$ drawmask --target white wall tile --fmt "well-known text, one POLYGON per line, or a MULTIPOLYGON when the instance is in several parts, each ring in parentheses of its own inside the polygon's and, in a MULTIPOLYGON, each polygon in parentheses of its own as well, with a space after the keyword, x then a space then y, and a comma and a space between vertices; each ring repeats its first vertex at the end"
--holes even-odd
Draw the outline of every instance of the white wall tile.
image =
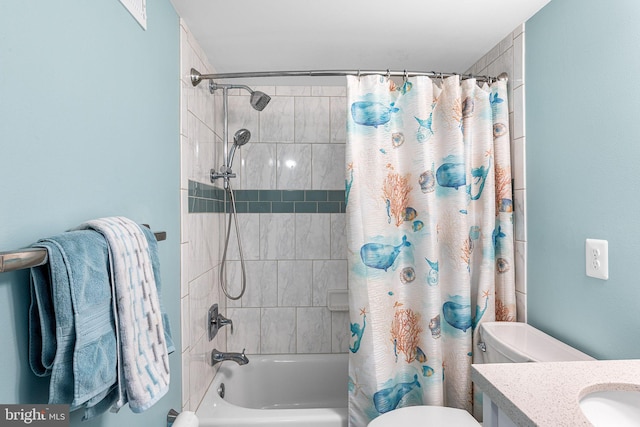
POLYGON ((513 140, 521 138, 525 136, 524 125, 524 114, 526 114, 525 110, 524 97, 524 85, 521 85, 513 90, 513 96, 514 112, 518 111, 521 114, 514 114, 514 126, 512 131, 512 135, 513 140))
POLYGON ((206 335, 207 331, 207 315, 209 307, 213 302, 213 298, 210 291, 214 286, 214 280, 212 270, 210 270, 189 283, 189 313, 190 319, 188 327, 190 331, 191 338, 191 342, 196 342, 206 335))
POLYGON ((297 334, 297 353, 331 353, 331 312, 325 307, 302 307, 297 309, 297 326, 296 330, 297 334))
POLYGON ((327 291, 330 289, 347 289, 347 260, 313 260, 313 296, 312 301, 314 306, 327 306, 327 291))
POLYGON ((311 86, 277 86, 276 88, 275 95, 280 96, 311 96, 311 86))
POLYGON ((312 286, 312 261, 284 260, 278 261, 278 306, 285 307, 311 306, 312 286))
POLYGON ((278 282, 277 261, 246 261, 246 291, 242 298, 242 307, 276 307, 278 304, 278 282))
POLYGON ((295 219, 296 224, 295 227, 296 232, 295 243, 296 259, 330 259, 330 214, 296 214, 295 219))
POLYGON ((261 142, 270 142, 285 143, 294 142, 294 97, 278 96, 274 96, 268 105, 260 114, 260 137, 261 142))
POLYGON ((182 360, 181 384, 182 410, 189 410, 190 386, 190 381, 189 358, 189 347, 181 356, 182 360))
POLYGON ((180 248, 181 259, 180 262, 181 266, 180 267, 181 293, 181 299, 188 295, 189 291, 189 286, 188 263, 188 249, 189 251, 188 243, 181 243, 180 248))
POLYGON ((226 331, 228 351, 239 352, 244 349, 247 354, 260 354, 260 308, 229 308, 227 311, 227 317, 233 321, 233 333, 230 327, 225 327, 226 331))
POLYGON ((345 144, 312 144, 312 189, 340 190, 345 187, 344 175, 345 163, 345 144))
POLYGON ((526 190, 514 190, 514 207, 515 205, 514 214, 515 238, 519 241, 527 241, 526 216, 526 190))
POLYGON ((513 35, 514 34, 510 33, 499 43, 500 49, 500 53, 501 55, 513 46, 513 35))
POLYGON ((260 353, 265 354, 296 353, 296 308, 263 308, 261 311, 261 344, 260 353))
POLYGON ((487 67, 487 74, 491 76, 497 76, 504 72, 506 72, 510 79, 513 74, 513 48, 511 47, 503 53, 493 62, 487 67))
POLYGON ((520 86, 524 83, 525 76, 524 75, 525 70, 524 67, 524 39, 525 35, 522 34, 514 39, 514 71, 512 79, 512 83, 514 88, 520 86))
MULTIPOLYGON (((241 243, 245 260, 260 260, 260 242, 259 238, 260 222, 260 214, 248 214, 244 213, 237 216, 238 222, 238 227, 240 230, 240 235, 241 243)), ((235 224, 235 219, 232 218, 231 230, 229 238, 227 259, 232 260, 240 260, 238 247, 237 236, 235 224)), ((223 245, 228 227, 229 215, 225 214, 225 220, 224 235, 219 235, 223 245)))
POLYGON ((525 160, 526 146, 526 139, 524 137, 513 141, 512 152, 512 166, 513 188, 516 189, 526 189, 526 164, 525 160))
POLYGON ((330 97, 330 142, 335 143, 346 143, 347 112, 347 106, 346 97, 330 97))
POLYGON ((280 260, 295 259, 295 214, 260 214, 260 228, 259 232, 260 244, 260 255, 261 259, 280 260))
POLYGON ((287 190, 311 189, 312 182, 311 173, 311 144, 278 144, 277 149, 277 188, 287 190))
POLYGON ((520 292, 516 292, 516 299, 517 321, 520 322, 527 323, 527 295, 520 292))
POLYGON ((277 163, 276 152, 276 144, 260 142, 255 144, 250 143, 244 146, 241 151, 236 153, 236 158, 234 162, 234 170, 241 170, 242 188, 247 189, 276 189, 276 167, 277 163), (239 156, 241 154, 241 161, 239 156))
POLYGON ((516 269, 515 273, 516 289, 519 292, 526 294, 527 292, 527 273, 526 269, 527 249, 527 242, 515 241, 515 265, 516 269))
POLYGON ((341 213, 342 214, 331 214, 331 240, 330 245, 331 255, 331 259, 347 259, 346 219, 346 215, 341 213))
POLYGON ((350 338, 349 321, 349 315, 348 311, 343 312, 331 312, 331 328, 332 332, 331 339, 331 349, 332 353, 344 353, 349 351, 350 338))
MULTIPOLYGON (((216 278, 220 284, 222 294, 224 295, 224 291, 222 291, 222 286, 226 289, 228 294, 234 297, 239 296, 242 292, 242 270, 240 261, 227 261, 218 265, 219 272, 216 278), (220 273, 223 277, 220 281, 219 277, 220 273)), ((242 299, 227 299, 222 297, 220 298, 225 300, 227 308, 237 308, 242 307, 242 299)), ((248 284, 248 282, 245 275, 245 291, 248 284)), ((245 273, 246 271, 246 265, 245 267, 245 273)))
MULTIPOLYGON (((229 96, 228 99, 228 142, 233 143, 235 133, 240 129, 244 128, 250 131, 252 136, 253 141, 260 141, 259 128, 259 113, 251 106, 249 96, 241 95, 243 96, 229 96)), ((220 108, 220 114, 222 114, 222 108, 220 108)))
POLYGON ((311 86, 311 96, 330 96, 345 97, 347 90, 346 86, 311 86))
POLYGON ((188 294, 186 296, 181 298, 181 312, 185 320, 180 322, 181 326, 181 351, 183 352, 189 349, 191 342, 191 330, 190 326, 191 324, 190 317, 189 302, 190 300, 188 294))
POLYGON ((330 100, 326 97, 295 97, 295 142, 302 143, 330 142, 330 100))

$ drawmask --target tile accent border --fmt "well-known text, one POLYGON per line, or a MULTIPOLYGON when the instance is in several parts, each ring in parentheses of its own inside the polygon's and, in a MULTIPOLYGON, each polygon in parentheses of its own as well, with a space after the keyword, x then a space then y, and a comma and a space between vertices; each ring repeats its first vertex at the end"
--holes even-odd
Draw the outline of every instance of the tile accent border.
MULTIPOLYGON (((234 190, 236 202, 237 213, 346 213, 345 190, 234 190)), ((230 211, 230 202, 225 198, 226 194, 224 189, 195 181, 189 180, 188 213, 221 213, 230 211)))

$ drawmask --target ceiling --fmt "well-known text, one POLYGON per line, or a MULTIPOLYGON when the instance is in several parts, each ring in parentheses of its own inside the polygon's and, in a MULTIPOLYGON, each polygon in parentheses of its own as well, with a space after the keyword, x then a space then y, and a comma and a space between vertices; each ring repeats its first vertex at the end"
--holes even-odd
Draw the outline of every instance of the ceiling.
MULTIPOLYGON (((544 6, 550 0, 398 0, 385 2, 373 0, 170 0, 183 19, 218 73, 251 71, 351 69, 464 72, 508 34, 544 6)), ((288 77, 288 84, 296 84, 288 77)), ((283 84, 271 79, 272 84, 283 84)))

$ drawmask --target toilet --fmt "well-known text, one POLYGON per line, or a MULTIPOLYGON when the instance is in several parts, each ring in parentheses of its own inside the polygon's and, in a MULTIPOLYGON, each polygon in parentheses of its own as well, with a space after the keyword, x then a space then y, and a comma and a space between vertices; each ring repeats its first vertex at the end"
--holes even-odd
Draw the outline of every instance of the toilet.
MULTIPOLYGON (((589 361, 595 359, 525 323, 511 322, 486 322, 480 324, 478 346, 481 363, 511 363, 565 361, 589 361)), ((393 427, 401 425, 414 425, 460 427, 475 427, 482 426, 466 410, 436 406, 413 406, 398 409, 388 412, 376 418, 369 423, 367 427, 393 427)))
POLYGON ((478 345, 481 363, 510 363, 533 362, 576 361, 591 361, 595 359, 525 323, 513 322, 486 322, 479 325, 479 340, 478 345))

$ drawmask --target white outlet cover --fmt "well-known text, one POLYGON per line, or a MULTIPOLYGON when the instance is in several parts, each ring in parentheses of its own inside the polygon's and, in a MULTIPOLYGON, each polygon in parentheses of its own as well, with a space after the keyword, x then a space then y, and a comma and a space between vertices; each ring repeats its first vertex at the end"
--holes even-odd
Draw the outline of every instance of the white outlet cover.
POLYGON ((586 239, 585 250, 586 274, 587 276, 605 280, 608 280, 609 276, 608 267, 608 240, 590 239, 586 239))

